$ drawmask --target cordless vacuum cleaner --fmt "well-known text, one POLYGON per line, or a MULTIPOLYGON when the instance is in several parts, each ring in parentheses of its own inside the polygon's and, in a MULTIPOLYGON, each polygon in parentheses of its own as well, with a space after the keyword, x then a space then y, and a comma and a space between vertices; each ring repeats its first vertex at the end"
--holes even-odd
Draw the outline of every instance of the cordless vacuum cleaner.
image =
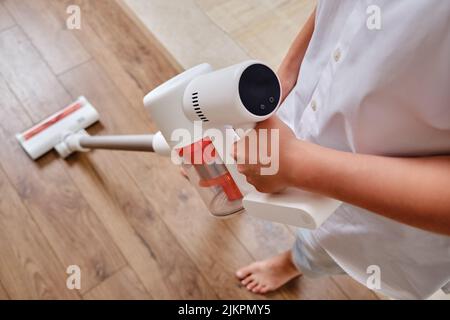
POLYGON ((308 229, 318 228, 342 203, 336 200, 290 187, 279 194, 264 194, 255 190, 237 170, 237 165, 230 155, 234 142, 243 137, 255 124, 268 118, 275 113, 280 104, 281 86, 275 73, 267 66, 257 61, 248 61, 215 71, 206 63, 192 68, 167 81, 145 96, 144 105, 161 132, 152 135, 90 136, 83 130, 100 119, 96 109, 82 96, 73 104, 16 137, 32 159, 36 159, 54 148, 63 158, 74 152, 85 152, 91 149, 109 149, 154 152, 158 154, 168 156, 180 163, 211 213, 217 217, 227 217, 236 213, 245 212, 255 217, 308 229))

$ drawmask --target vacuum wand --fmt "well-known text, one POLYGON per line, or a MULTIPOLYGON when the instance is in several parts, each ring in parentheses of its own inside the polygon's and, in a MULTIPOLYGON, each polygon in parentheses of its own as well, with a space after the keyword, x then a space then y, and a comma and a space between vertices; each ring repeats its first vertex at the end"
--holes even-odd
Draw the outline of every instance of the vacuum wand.
POLYGON ((74 152, 86 152, 92 149, 123 150, 121 151, 135 151, 154 152, 166 156, 170 155, 170 149, 166 142, 160 133, 143 135, 122 135, 100 136, 89 136, 86 131, 82 130, 76 133, 70 132, 63 136, 62 141, 54 147, 61 157, 65 158, 74 152))
POLYGON ((153 143, 153 135, 114 135, 112 136, 84 136, 80 137, 79 143, 82 148, 91 149, 106 149, 113 150, 136 151, 141 151, 154 152, 153 143))

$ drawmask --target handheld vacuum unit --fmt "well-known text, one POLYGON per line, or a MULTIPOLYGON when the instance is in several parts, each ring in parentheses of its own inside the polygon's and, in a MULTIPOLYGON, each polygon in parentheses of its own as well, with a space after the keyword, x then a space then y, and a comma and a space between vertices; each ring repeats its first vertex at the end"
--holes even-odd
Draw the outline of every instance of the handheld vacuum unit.
POLYGON ((16 136, 27 153, 35 160, 54 147, 61 156, 65 157, 76 151, 86 151, 97 148, 142 151, 152 151, 162 155, 170 155, 178 159, 213 216, 226 217, 239 212, 243 212, 264 219, 310 229, 319 227, 340 205, 339 201, 296 189, 290 188, 279 194, 264 194, 256 191, 236 169, 236 164, 229 154, 234 142, 241 138, 238 133, 253 128, 257 122, 263 121, 274 114, 279 106, 281 95, 281 86, 275 73, 266 65, 257 61, 247 61, 215 72, 209 64, 202 64, 185 71, 156 88, 144 97, 144 106, 160 130, 156 135, 107 136, 91 137, 83 129, 98 120, 98 114, 85 98, 80 98, 76 103, 21 134, 16 136), (217 132, 225 139, 215 139, 217 132))

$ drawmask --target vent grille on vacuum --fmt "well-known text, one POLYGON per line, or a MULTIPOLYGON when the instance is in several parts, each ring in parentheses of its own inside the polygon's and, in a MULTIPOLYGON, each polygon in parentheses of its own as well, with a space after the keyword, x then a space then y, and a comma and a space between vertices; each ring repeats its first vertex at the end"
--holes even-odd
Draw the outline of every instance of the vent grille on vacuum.
POLYGON ((192 104, 194 108, 195 113, 196 113, 200 120, 204 122, 208 122, 209 121, 202 111, 199 104, 198 92, 194 92, 193 94, 192 92, 192 104))

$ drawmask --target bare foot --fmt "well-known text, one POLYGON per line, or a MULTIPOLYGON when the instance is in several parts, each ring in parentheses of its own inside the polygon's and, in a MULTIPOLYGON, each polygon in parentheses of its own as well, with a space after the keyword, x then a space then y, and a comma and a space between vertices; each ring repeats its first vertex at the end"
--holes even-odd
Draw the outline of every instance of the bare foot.
POLYGON ((291 250, 289 250, 266 260, 255 262, 247 266, 242 268, 236 272, 236 276, 240 279, 242 284, 250 291, 254 293, 264 294, 276 290, 289 281, 294 278, 301 275, 301 273, 293 263, 291 250))

